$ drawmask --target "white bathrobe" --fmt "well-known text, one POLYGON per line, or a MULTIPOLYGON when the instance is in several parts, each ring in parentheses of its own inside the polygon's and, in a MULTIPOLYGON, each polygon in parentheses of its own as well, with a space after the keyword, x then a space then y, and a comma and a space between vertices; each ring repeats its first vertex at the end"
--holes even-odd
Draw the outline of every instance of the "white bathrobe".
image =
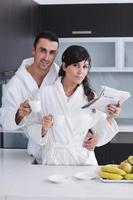
MULTIPOLYGON (((83 147, 83 141, 87 132, 91 128, 95 131, 98 136, 98 146, 103 145, 110 141, 113 137, 118 131, 118 127, 114 119, 111 126, 106 119, 106 114, 100 111, 96 110, 96 112, 88 108, 84 109, 81 109, 82 106, 87 103, 87 99, 84 93, 82 85, 79 86, 74 93, 69 99, 65 95, 63 87, 61 83, 60 78, 58 78, 54 85, 48 86, 39 91, 38 97, 41 101, 42 111, 41 115, 44 116, 52 113, 54 122, 52 127, 48 131, 46 136, 42 138, 41 135, 41 131, 42 127, 41 122, 39 125, 39 118, 37 123, 35 123, 35 117, 33 113, 29 116, 29 121, 34 123, 27 128, 28 135, 34 142, 42 146, 42 150, 40 153, 40 158, 42 155, 42 160, 43 164, 54 165, 80 165, 97 164, 96 157, 95 159, 94 151, 89 151, 83 147)), ((39 153, 36 152, 35 158, 38 159, 39 153)))
MULTIPOLYGON (((2 127, 3 131, 9 131, 9 132, 13 131, 22 127, 25 120, 22 121, 24 122, 17 125, 15 121, 15 116, 20 104, 26 100, 32 100, 40 88, 43 87, 46 85, 53 84, 57 78, 59 67, 54 63, 51 67, 50 71, 49 72, 43 81, 39 89, 38 86, 36 82, 32 77, 28 71, 26 69, 27 66, 33 63, 34 59, 35 58, 29 58, 24 60, 19 68, 15 74, 7 84, 5 87, 5 91, 2 100, 2 107, 0 111, 0 115, 2 127)), ((36 151, 36 145, 29 143, 28 148, 29 153, 32 154, 32 151, 36 151)))

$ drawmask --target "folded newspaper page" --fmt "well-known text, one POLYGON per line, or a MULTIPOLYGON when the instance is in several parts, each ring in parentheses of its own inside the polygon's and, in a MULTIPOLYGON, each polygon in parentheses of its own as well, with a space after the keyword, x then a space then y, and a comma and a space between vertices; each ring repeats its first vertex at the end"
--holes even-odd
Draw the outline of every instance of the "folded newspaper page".
POLYGON ((99 96, 94 100, 93 100, 87 104, 82 107, 83 108, 89 107, 94 108, 100 110, 104 112, 106 112, 107 108, 107 105, 112 104, 117 104, 118 102, 118 100, 121 104, 125 101, 131 96, 129 92, 125 91, 118 90, 113 88, 111 88, 107 86, 101 86, 101 92, 99 96))

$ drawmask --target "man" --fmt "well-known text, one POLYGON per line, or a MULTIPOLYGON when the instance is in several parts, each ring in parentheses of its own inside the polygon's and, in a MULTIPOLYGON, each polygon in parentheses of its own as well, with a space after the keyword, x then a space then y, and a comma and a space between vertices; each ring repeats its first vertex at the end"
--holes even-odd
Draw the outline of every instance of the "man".
MULTIPOLYGON (((31 111, 30 107, 27 100, 32 100, 40 88, 44 87, 46 85, 53 84, 57 77, 59 68, 54 62, 54 60, 58 51, 59 46, 59 42, 57 37, 54 33, 47 31, 38 34, 35 39, 34 46, 32 52, 35 58, 30 58, 23 61, 20 67, 12 78, 7 84, 5 93, 2 99, 1 118, 1 122, 3 131, 12 131, 21 128, 25 122, 26 115, 27 117, 31 111)), ((89 149, 93 149, 96 144, 97 140, 95 134, 93 135, 89 134, 86 139, 90 139, 88 144, 83 145, 89 149)), ((28 150, 29 154, 33 154, 34 155, 38 146, 31 141, 29 141, 28 146, 28 150)))

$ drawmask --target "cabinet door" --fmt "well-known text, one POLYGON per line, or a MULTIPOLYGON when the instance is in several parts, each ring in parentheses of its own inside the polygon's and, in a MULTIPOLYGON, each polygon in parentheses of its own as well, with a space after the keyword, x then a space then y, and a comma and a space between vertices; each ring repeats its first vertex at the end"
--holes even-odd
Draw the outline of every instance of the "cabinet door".
POLYGON ((117 144, 113 143, 111 145, 110 143, 111 157, 111 163, 118 163, 118 164, 122 162, 122 161, 127 159, 129 155, 133 155, 133 144, 129 143, 118 143, 120 144, 116 143, 117 144))
POLYGON ((119 23, 121 23, 120 36, 123 37, 133 37, 133 22, 132 24, 133 16, 133 4, 121 4, 120 7, 121 18, 121 22, 119 23))
POLYGON ((104 165, 112 163, 116 164, 120 164, 123 161, 127 159, 129 155, 133 155, 133 144, 129 143, 109 143, 105 145, 100 147, 96 147, 95 152, 96 157, 99 165, 104 165))
POLYGON ((86 5, 82 4, 83 5, 73 5, 72 9, 71 7, 71 13, 72 11, 73 15, 71 22, 72 24, 71 29, 72 27, 72 33, 73 36, 79 34, 77 35, 81 36, 100 37, 118 36, 120 31, 120 9, 119 4, 90 4, 86 5), (78 34, 74 34, 73 35, 74 32, 78 34))
POLYGON ((88 38, 79 38, 73 37, 71 38, 60 38, 59 52, 58 53, 56 57, 56 62, 59 66, 60 65, 61 59, 61 57, 65 49, 71 45, 79 45, 85 47, 91 56, 92 62, 92 66, 91 71, 100 72, 110 71, 114 71, 118 69, 117 58, 117 49, 118 43, 116 39, 110 38, 88 38))
POLYGON ((42 25, 43 29, 47 29, 57 33, 59 37, 100 37, 119 36, 120 30, 120 5, 118 4, 73 4, 71 5, 54 5, 42 6, 42 25))
POLYGON ((59 37, 68 37, 71 33, 71 13, 69 11, 69 5, 46 5, 48 6, 43 6, 41 7, 42 19, 42 29, 45 30, 49 30, 56 33, 58 36, 59 37))
POLYGON ((131 38, 126 38, 123 42, 124 55, 123 60, 123 65, 126 71, 133 71, 133 55, 132 57, 133 49, 133 39, 131 38))
POLYGON ((99 165, 105 165, 111 163, 111 147, 110 143, 109 143, 105 145, 100 147, 96 147, 95 150, 96 159, 97 159, 99 165))
POLYGON ((19 132, 21 133, 6 132, 4 133, 3 134, 3 148, 12 148, 21 149, 25 149, 27 148, 27 144, 28 140, 26 136, 25 137, 24 133, 19 132))

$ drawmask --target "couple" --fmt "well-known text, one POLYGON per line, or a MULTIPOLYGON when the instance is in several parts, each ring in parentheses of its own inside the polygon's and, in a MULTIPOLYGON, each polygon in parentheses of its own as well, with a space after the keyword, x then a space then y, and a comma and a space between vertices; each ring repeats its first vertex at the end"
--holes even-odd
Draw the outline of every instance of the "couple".
POLYGON ((40 162, 41 159, 44 164, 67 165, 94 164, 98 163, 95 158, 94 151, 90 151, 94 146, 97 136, 97 146, 103 145, 112 139, 112 138, 118 131, 117 125, 114 119, 121 109, 120 105, 108 105, 108 115, 97 110, 94 112, 88 108, 89 109, 81 109, 82 106, 95 97, 95 93, 91 90, 87 76, 90 70, 91 60, 89 55, 85 48, 78 46, 72 46, 66 49, 62 56, 62 64, 59 72, 59 76, 57 79, 58 68, 54 62, 53 62, 57 53, 59 44, 58 40, 54 34, 49 32, 42 32, 35 39, 33 51, 34 59, 25 60, 19 70, 17 71, 15 76, 9 81, 5 95, 3 98, 3 103, 1 111, 1 120, 4 130, 11 130, 26 126, 27 134, 31 143, 32 141, 31 152, 36 159, 40 162), (41 118, 32 113, 29 105, 26 99, 34 99, 37 93, 42 105, 41 118), (55 124, 54 121, 59 116, 62 120, 60 125, 55 124), (92 135, 89 131, 90 127, 96 135, 92 135), (8 111, 8 117, 7 114, 7 109, 8 111))

